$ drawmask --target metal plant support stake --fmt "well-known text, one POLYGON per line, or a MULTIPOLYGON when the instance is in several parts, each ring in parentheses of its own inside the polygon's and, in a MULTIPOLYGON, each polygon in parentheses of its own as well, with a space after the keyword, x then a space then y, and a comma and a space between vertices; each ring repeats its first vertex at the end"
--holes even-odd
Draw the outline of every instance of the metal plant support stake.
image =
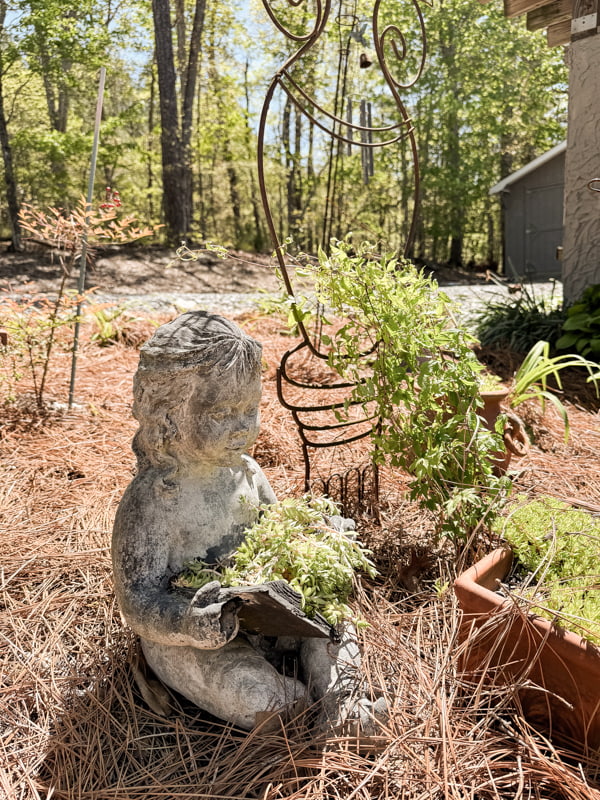
POLYGON ((70 410, 73 406, 78 347, 79 341, 80 321, 83 304, 83 295, 85 287, 89 218, 92 204, 99 139, 99 135, 106 73, 106 69, 102 67, 100 71, 95 120, 93 143, 86 201, 86 212, 81 247, 78 292, 79 297, 77 306, 72 355, 68 406, 70 410))
MULTIPOLYGON (((340 160, 360 147, 363 184, 368 185, 375 171, 374 150, 408 141, 414 168, 414 201, 408 236, 403 249, 404 256, 409 251, 415 232, 419 191, 419 175, 416 140, 412 121, 399 93, 413 86, 422 74, 426 53, 426 38, 423 16, 417 0, 407 0, 407 7, 414 11, 419 42, 418 51, 412 62, 416 65, 413 76, 403 80, 396 75, 410 55, 406 37, 397 24, 383 22, 382 0, 375 0, 370 21, 357 17, 357 0, 278 0, 278 13, 274 8, 277 0, 263 0, 263 5, 272 22, 287 42, 296 48, 274 75, 267 90, 260 118, 258 134, 258 173, 261 198, 271 238, 287 294, 293 299, 295 294, 282 243, 277 232, 266 186, 265 171, 265 137, 268 117, 273 108, 276 91, 281 92, 310 123, 329 137, 326 198, 323 219, 322 247, 327 250, 332 234, 340 160), (325 108, 301 82, 302 71, 296 69, 307 55, 325 41, 325 30, 336 29, 339 46, 338 70, 332 109, 325 108), (397 111, 397 121, 374 126, 372 102, 365 99, 353 100, 348 88, 348 60, 353 42, 360 47, 359 69, 379 68, 397 111), (285 21, 295 9, 303 14, 293 24, 285 21), (372 36, 375 55, 369 54, 368 28, 372 36), (338 14, 331 14, 334 4, 338 14)), ((301 405, 285 397, 289 387, 311 392, 318 397, 351 390, 354 384, 322 381, 305 381, 294 379, 290 371, 290 358, 309 353, 318 359, 328 359, 321 347, 319 322, 312 333, 307 329, 295 301, 292 308, 302 342, 284 354, 278 370, 278 397, 283 406, 290 411, 299 431, 305 464, 305 491, 312 489, 310 448, 335 447, 349 444, 369 435, 378 422, 376 418, 363 418, 347 422, 322 423, 323 412, 334 413, 345 404, 338 399, 332 402, 318 401, 301 405), (329 435, 329 441, 323 441, 322 434, 329 435)), ((320 482, 324 492, 337 484, 339 497, 346 503, 352 485, 356 486, 358 504, 363 509, 369 504, 376 513, 379 481, 376 465, 370 464, 360 471, 354 466, 344 474, 335 474, 320 482)))

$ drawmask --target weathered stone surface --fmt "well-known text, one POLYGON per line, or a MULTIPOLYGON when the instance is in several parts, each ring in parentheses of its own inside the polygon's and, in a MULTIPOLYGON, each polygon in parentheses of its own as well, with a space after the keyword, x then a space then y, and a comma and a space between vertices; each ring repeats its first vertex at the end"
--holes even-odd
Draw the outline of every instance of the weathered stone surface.
POLYGON ((338 646, 325 639, 300 639, 296 645, 307 684, 279 672, 250 638, 239 632, 239 600, 215 581, 198 590, 192 599, 171 589, 171 580, 188 560, 198 558, 215 564, 239 544, 246 528, 255 521, 259 504, 275 502, 275 496, 261 468, 246 453, 258 434, 261 387, 261 346, 223 317, 190 311, 158 329, 141 351, 139 368, 134 379, 134 414, 140 424, 132 445, 138 459, 138 472, 122 498, 114 524, 112 552, 116 595, 126 621, 139 635, 147 662, 163 682, 207 711, 244 728, 251 728, 264 712, 279 711, 301 699, 329 695, 327 718, 335 719, 355 688, 359 651, 350 632, 338 646))

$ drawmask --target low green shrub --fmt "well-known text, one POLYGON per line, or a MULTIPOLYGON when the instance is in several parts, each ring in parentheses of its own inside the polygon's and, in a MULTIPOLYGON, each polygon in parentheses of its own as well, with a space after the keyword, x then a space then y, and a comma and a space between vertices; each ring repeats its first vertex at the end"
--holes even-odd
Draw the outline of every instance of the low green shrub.
POLYGON ((566 314, 561 302, 553 293, 549 296, 536 296, 533 289, 524 285, 519 295, 510 298, 488 302, 474 318, 476 335, 483 347, 508 348, 517 353, 526 354, 539 340, 548 341, 553 348, 561 333, 566 314))
POLYGON ((567 317, 562 326, 563 335, 556 342, 556 348, 563 350, 575 351, 600 363, 600 283, 587 288, 584 292, 581 299, 568 308, 567 317))

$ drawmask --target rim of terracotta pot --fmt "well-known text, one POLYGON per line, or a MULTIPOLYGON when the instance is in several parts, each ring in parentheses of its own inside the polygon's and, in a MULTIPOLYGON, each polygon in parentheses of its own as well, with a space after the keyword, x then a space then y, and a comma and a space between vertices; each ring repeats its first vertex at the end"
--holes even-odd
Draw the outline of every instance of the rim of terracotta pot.
MULTIPOLYGON (((497 592, 499 584, 507 576, 513 561, 513 550, 506 544, 492 551, 462 573, 454 582, 454 591, 461 608, 466 615, 473 616, 487 615, 507 610, 514 606, 514 602, 509 598, 504 597, 497 592)), ((595 664, 600 682, 600 647, 571 630, 559 626, 529 610, 526 615, 530 620, 543 634, 557 654, 571 655, 575 649, 581 652, 583 657, 591 659, 595 664)))
POLYGON ((484 399, 489 398, 494 398, 503 399, 509 395, 511 390, 505 386, 501 388, 492 390, 480 390, 479 392, 480 396, 484 399))

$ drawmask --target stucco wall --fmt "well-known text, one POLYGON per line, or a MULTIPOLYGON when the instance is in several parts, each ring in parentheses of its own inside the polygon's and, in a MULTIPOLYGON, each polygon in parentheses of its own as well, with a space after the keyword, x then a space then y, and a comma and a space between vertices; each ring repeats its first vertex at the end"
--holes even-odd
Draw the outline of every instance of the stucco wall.
POLYGON ((571 300, 577 299, 588 285, 600 283, 600 193, 590 191, 587 185, 590 180, 600 177, 600 35, 596 35, 571 43, 568 53, 570 72, 568 135, 565 168, 565 226, 563 260, 564 297, 571 300))

